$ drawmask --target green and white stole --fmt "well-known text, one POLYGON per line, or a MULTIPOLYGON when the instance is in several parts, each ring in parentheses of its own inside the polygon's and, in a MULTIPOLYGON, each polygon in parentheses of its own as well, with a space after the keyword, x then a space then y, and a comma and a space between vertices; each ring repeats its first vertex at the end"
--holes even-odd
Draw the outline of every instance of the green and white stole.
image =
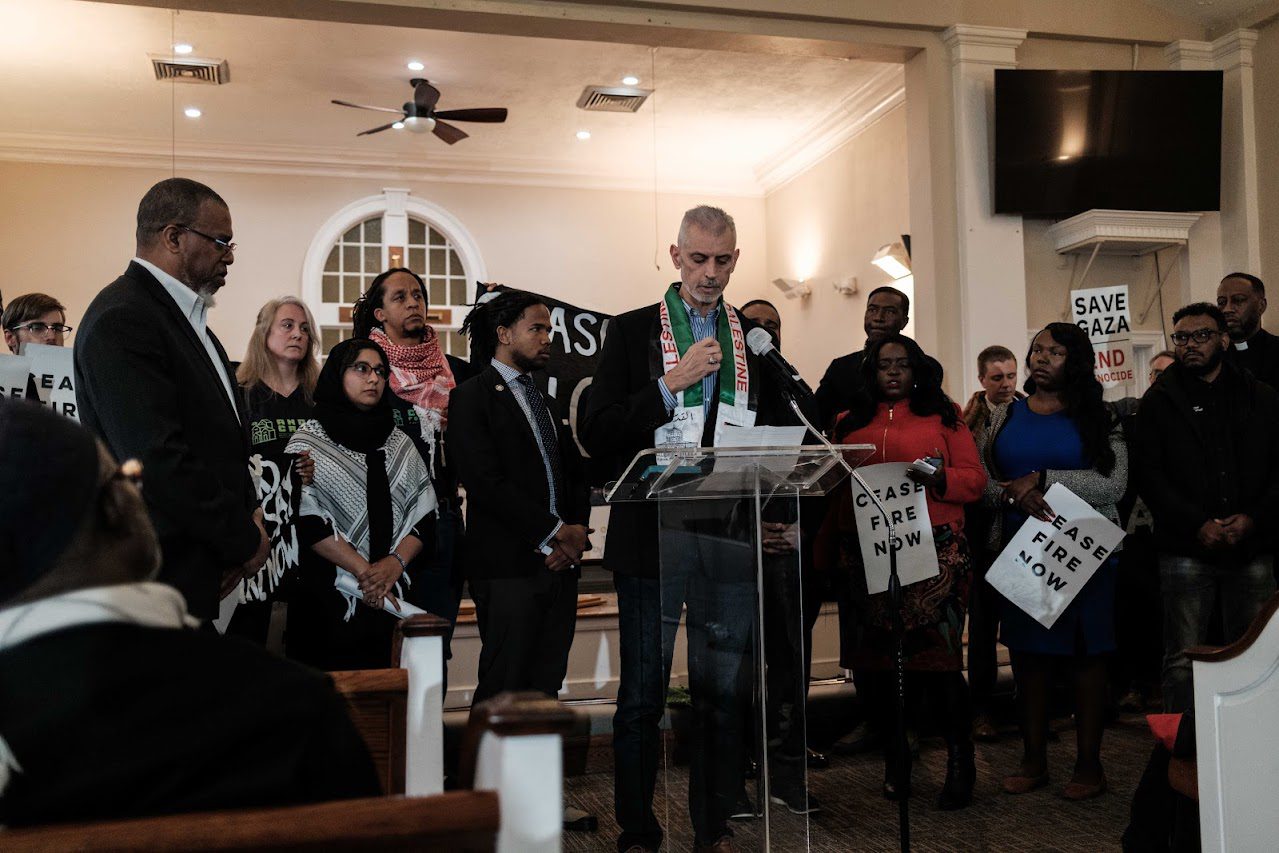
MULTIPOLYGON (((727 426, 746 427, 754 426, 756 413, 749 408, 750 383, 745 336, 737 313, 721 299, 717 322, 716 335, 722 353, 718 381, 718 401, 713 441, 715 446, 724 446, 727 426)), ((675 395, 678 403, 671 421, 655 430, 655 447, 700 447, 705 424, 703 381, 699 381, 675 395)), ((680 359, 695 342, 687 311, 676 285, 668 288, 659 306, 660 326, 659 346, 664 374, 669 373, 678 363, 680 359)))

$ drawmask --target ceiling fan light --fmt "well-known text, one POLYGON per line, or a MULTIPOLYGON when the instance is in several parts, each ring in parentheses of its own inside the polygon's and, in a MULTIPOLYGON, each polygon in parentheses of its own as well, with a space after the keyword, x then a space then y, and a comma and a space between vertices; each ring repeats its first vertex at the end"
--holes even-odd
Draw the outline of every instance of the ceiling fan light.
POLYGON ((397 121, 392 124, 392 128, 396 130, 400 130, 404 129, 406 125, 403 121, 397 121))
POLYGON ((427 133, 432 131, 435 126, 435 119, 428 117, 408 116, 403 121, 403 125, 410 131, 416 133, 427 133))
POLYGON ((423 71, 425 67, 421 61, 417 60, 410 60, 407 65, 408 70, 417 72, 418 71, 423 71))

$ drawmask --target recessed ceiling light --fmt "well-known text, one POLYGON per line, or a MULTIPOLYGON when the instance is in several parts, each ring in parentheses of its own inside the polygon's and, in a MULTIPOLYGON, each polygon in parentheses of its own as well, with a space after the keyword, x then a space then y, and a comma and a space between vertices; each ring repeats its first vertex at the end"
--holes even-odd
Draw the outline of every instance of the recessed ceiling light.
POLYGON ((199 108, 193 107, 187 107, 184 111, 184 113, 187 117, 192 119, 201 117, 202 112, 199 108))
POLYGON ((590 131, 585 130, 581 130, 576 133, 576 138, 583 141, 588 140, 592 137, 590 131))
POLYGON ((405 125, 404 121, 397 121, 391 124, 392 128, 396 130, 400 130, 404 129, 405 125))
POLYGON ((633 75, 629 75, 622 78, 622 84, 629 86, 637 86, 640 82, 640 78, 633 75))
POLYGON ((186 55, 192 53, 194 49, 192 45, 187 43, 177 43, 173 45, 173 53, 181 55, 186 55))
POLYGON ((416 60, 412 60, 407 63, 407 68, 412 71, 420 71, 424 70, 425 66, 421 61, 416 60))

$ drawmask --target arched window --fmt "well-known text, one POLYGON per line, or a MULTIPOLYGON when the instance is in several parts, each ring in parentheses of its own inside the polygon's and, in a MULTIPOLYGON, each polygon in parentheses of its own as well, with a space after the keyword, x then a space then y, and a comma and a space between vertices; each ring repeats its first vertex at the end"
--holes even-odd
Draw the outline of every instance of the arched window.
POLYGON ((472 282, 487 280, 477 247, 463 225, 441 208, 411 196, 407 190, 385 189, 382 194, 357 201, 335 214, 318 232, 307 254, 303 272, 303 298, 312 309, 320 328, 321 350, 325 355, 336 343, 352 336, 351 307, 379 272, 391 267, 406 266, 427 282, 429 306, 428 320, 439 332, 444 352, 465 358, 468 351, 467 340, 457 332, 468 311, 472 282))

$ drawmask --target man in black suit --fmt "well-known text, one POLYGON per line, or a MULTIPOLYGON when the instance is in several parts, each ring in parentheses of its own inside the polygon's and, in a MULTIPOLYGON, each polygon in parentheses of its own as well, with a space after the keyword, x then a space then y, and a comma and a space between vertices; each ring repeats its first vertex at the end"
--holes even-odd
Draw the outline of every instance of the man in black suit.
POLYGON ((530 373, 545 366, 550 356, 551 319, 547 306, 535 294, 508 290, 474 308, 465 321, 476 363, 491 354, 490 366, 453 390, 450 399, 449 456, 468 495, 467 572, 482 644, 473 706, 503 691, 532 689, 554 698, 562 687, 575 628, 577 591, 582 553, 588 549, 589 492, 582 460, 568 427, 556 421, 545 396, 534 384, 530 373))
POLYGON ((195 630, 181 595, 169 585, 153 582, 160 560, 159 544, 136 482, 144 473, 136 459, 118 465, 100 442, 81 426, 26 401, 0 401, 0 825, 12 826, 125 818, 232 808, 279 806, 378 795, 381 791, 369 753, 328 677, 248 643, 195 630))
POLYGON ((160 579, 181 591, 192 614, 206 620, 217 617, 219 601, 243 577, 251 577, 265 562, 270 547, 247 468, 249 448, 240 410, 240 397, 224 349, 207 325, 207 314, 234 258, 231 219, 226 203, 211 188, 187 179, 171 178, 154 185, 141 200, 137 216, 137 254, 122 276, 102 290, 88 308, 73 350, 80 421, 102 438, 116 458, 138 458, 146 469, 144 495, 164 553, 160 579))
MULTIPOLYGON (((687 602, 690 682, 699 729, 690 766, 689 798, 697 851, 735 850, 727 823, 741 793, 745 712, 741 673, 750 654, 755 608, 754 565, 741 530, 727 530, 726 501, 714 500, 681 511, 674 503, 663 510, 660 528, 657 507, 647 504, 617 504, 611 507, 605 554, 618 594, 621 670, 614 730, 616 816, 622 831, 617 844, 620 851, 656 851, 664 834, 652 808, 659 753, 659 732, 673 652, 674 629, 687 602)), ((616 477, 639 451, 661 444, 729 445, 731 426, 791 424, 793 415, 773 376, 739 339, 751 324, 721 299, 739 256, 733 220, 721 209, 704 206, 686 212, 670 256, 682 279, 669 287, 661 302, 613 317, 578 432, 588 452, 616 477)))
POLYGON ((1227 359, 1252 372, 1255 377, 1279 390, 1279 338, 1262 328, 1262 318, 1267 307, 1264 282, 1257 277, 1246 273, 1234 272, 1224 277, 1218 287, 1216 304, 1227 320, 1231 344, 1227 352, 1227 359))
MULTIPOLYGON (((837 415, 851 408, 862 390, 860 369, 865 349, 834 359, 827 368, 815 393, 820 419, 819 426, 826 431, 831 428, 837 415)), ((867 346, 888 335, 901 333, 909 321, 910 296, 892 286, 881 286, 871 291, 868 297, 863 323, 867 346)))

